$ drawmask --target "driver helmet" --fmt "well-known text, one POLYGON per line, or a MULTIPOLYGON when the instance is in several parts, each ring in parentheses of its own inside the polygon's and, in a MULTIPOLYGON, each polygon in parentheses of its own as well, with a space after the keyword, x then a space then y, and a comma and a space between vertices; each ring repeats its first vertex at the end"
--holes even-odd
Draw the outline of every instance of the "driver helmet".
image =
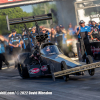
POLYGON ((46 52, 50 52, 50 47, 48 45, 46 48, 46 52))

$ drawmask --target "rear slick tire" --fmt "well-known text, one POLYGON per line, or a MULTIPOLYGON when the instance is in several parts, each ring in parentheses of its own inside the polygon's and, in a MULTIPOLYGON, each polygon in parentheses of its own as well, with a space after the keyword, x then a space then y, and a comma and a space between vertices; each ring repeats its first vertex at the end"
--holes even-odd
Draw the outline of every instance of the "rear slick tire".
MULTIPOLYGON (((86 64, 89 64, 93 63, 93 60, 91 56, 89 54, 86 58, 86 64)), ((92 69, 88 70, 89 75, 92 76, 95 74, 95 69, 92 69)))
MULTIPOLYGON (((63 62, 62 60, 61 65, 61 70, 67 70, 68 68, 64 60, 63 62)), ((69 75, 64 75, 63 77, 64 81, 68 81, 69 79, 69 75)))

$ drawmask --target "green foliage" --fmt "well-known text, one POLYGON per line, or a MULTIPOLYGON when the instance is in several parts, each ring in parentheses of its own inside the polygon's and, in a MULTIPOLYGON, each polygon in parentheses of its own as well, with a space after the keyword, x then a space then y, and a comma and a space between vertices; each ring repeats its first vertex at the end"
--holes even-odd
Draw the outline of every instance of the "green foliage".
MULTIPOLYGON (((50 9, 52 9, 56 10, 56 5, 53 3, 40 3, 42 4, 33 5, 33 12, 28 13, 23 11, 22 8, 18 7, 11 8, 3 9, 0 10, 0 34, 4 34, 2 35, 10 33, 12 31, 9 32, 7 29, 6 15, 8 15, 9 19, 18 18, 31 16, 36 15, 46 14, 50 12, 50 9)), ((11 29, 16 29, 17 33, 22 33, 22 28, 23 30, 24 26, 23 24, 17 24, 13 25, 10 25, 10 29, 13 30, 11 29)), ((42 21, 38 22, 39 25, 48 24, 50 24, 50 21, 42 21)), ((35 25, 35 23, 28 23, 26 24, 28 28, 29 28, 35 25)), ((56 19, 53 15, 54 20, 53 18, 53 22, 56 22, 56 19)))
MULTIPOLYGON (((57 9, 56 8, 56 4, 54 3, 40 3, 42 4, 37 4, 37 6, 33 6, 33 11, 32 15, 36 16, 34 15, 40 15, 50 13, 51 8, 52 9, 56 11, 57 9)), ((47 24, 47 22, 48 21, 41 21, 37 23, 40 25, 47 24)), ((55 16, 53 16, 53 21, 54 23, 57 22, 55 16)), ((50 24, 50 20, 48 23, 49 24, 50 24)))
POLYGON ((0 16, 0 34, 5 33, 7 28, 4 28, 6 24, 7 27, 6 23, 5 18, 4 16, 0 16))
MULTIPOLYGON (((7 34, 8 33, 6 19, 6 15, 8 15, 9 19, 18 18, 30 16, 28 13, 24 12, 23 11, 20 7, 15 7, 15 8, 1 9, 0 12, 0 34, 7 34)), ((25 26, 22 24, 15 24, 17 25, 12 25, 10 26, 11 30, 14 29, 16 29, 17 33, 22 33, 22 28, 25 26)), ((28 23, 27 26, 28 27, 32 27, 32 23, 28 23)), ((9 31, 9 33, 10 33, 10 32, 9 31)))

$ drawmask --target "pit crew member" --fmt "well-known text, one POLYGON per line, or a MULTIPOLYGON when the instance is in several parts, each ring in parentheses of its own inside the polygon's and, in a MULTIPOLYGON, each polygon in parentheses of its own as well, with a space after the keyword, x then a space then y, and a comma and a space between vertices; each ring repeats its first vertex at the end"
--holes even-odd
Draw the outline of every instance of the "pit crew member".
POLYGON ((5 52, 5 46, 4 41, 7 41, 8 43, 8 40, 2 36, 0 34, 0 71, 2 68, 2 62, 4 62, 7 66, 8 68, 9 66, 9 64, 7 60, 6 61, 5 52))
POLYGON ((100 40, 99 29, 98 24, 97 26, 95 21, 92 21, 91 31, 92 30, 93 30, 92 35, 92 37, 90 38, 94 39, 94 38, 98 40, 99 42, 100 40))
POLYGON ((85 23, 82 19, 79 23, 80 26, 77 28, 77 33, 75 33, 79 36, 78 37, 80 44, 81 51, 82 57, 82 61, 84 62, 86 57, 86 53, 87 55, 91 55, 91 50, 88 36, 92 34, 91 29, 89 26, 85 26, 85 23))
POLYGON ((20 42, 22 39, 20 35, 17 35, 15 29, 13 29, 12 32, 12 34, 9 38, 9 44, 11 51, 12 55, 14 56, 19 53, 21 52, 21 47, 20 42))
POLYGON ((22 36, 22 41, 20 43, 21 47, 22 45, 23 50, 21 51, 26 52, 31 52, 31 49, 34 45, 32 41, 32 38, 29 38, 25 30, 24 29, 22 36), (30 47, 30 45, 31 45, 31 46, 30 47))

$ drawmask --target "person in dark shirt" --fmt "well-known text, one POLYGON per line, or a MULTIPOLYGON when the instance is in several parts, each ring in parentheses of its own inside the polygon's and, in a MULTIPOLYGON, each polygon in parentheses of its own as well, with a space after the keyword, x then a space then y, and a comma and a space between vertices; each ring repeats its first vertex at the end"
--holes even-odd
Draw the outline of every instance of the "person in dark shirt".
POLYGON ((20 35, 17 35, 15 29, 14 30, 13 28, 12 33, 9 38, 9 44, 11 51, 12 55, 14 56, 19 53, 21 52, 21 47, 20 43, 22 39, 20 35))
POLYGON ((47 29, 43 28, 41 33, 39 34, 42 35, 47 36, 47 38, 42 42, 44 43, 49 42, 50 38, 49 40, 49 34, 50 34, 47 29))
POLYGON ((94 38, 100 41, 99 29, 98 24, 97 26, 95 21, 92 21, 91 30, 93 30, 92 35, 92 37, 90 38, 94 39, 94 38))
POLYGON ((5 54, 6 56, 5 52, 5 48, 4 41, 8 42, 8 40, 2 36, 0 34, 0 71, 2 68, 2 62, 4 62, 7 66, 8 68, 9 66, 9 64, 7 60, 6 59, 5 54))
POLYGON ((24 29, 22 36, 21 47, 22 45, 23 50, 21 51, 26 52, 31 52, 31 50, 34 45, 32 41, 32 38, 29 38, 29 37, 25 30, 24 29))
POLYGON ((56 32, 54 28, 49 29, 51 28, 43 28, 42 32, 43 30, 45 34, 46 32, 48 35, 48 39, 49 41, 47 42, 51 42, 55 44, 56 40, 56 32))
POLYGON ((33 26, 30 34, 30 38, 31 38, 34 45, 37 43, 36 37, 38 34, 36 32, 36 28, 34 27, 33 26))
POLYGON ((63 42, 63 32, 61 31, 59 26, 57 26, 56 29, 56 41, 59 49, 60 48, 62 51, 63 49, 63 44, 62 46, 63 42))
POLYGON ((88 26, 90 26, 91 28, 92 24, 92 20, 91 22, 90 20, 88 26))
POLYGON ((54 45, 56 42, 56 32, 53 27, 52 29, 51 27, 51 35, 50 40, 54 45))

